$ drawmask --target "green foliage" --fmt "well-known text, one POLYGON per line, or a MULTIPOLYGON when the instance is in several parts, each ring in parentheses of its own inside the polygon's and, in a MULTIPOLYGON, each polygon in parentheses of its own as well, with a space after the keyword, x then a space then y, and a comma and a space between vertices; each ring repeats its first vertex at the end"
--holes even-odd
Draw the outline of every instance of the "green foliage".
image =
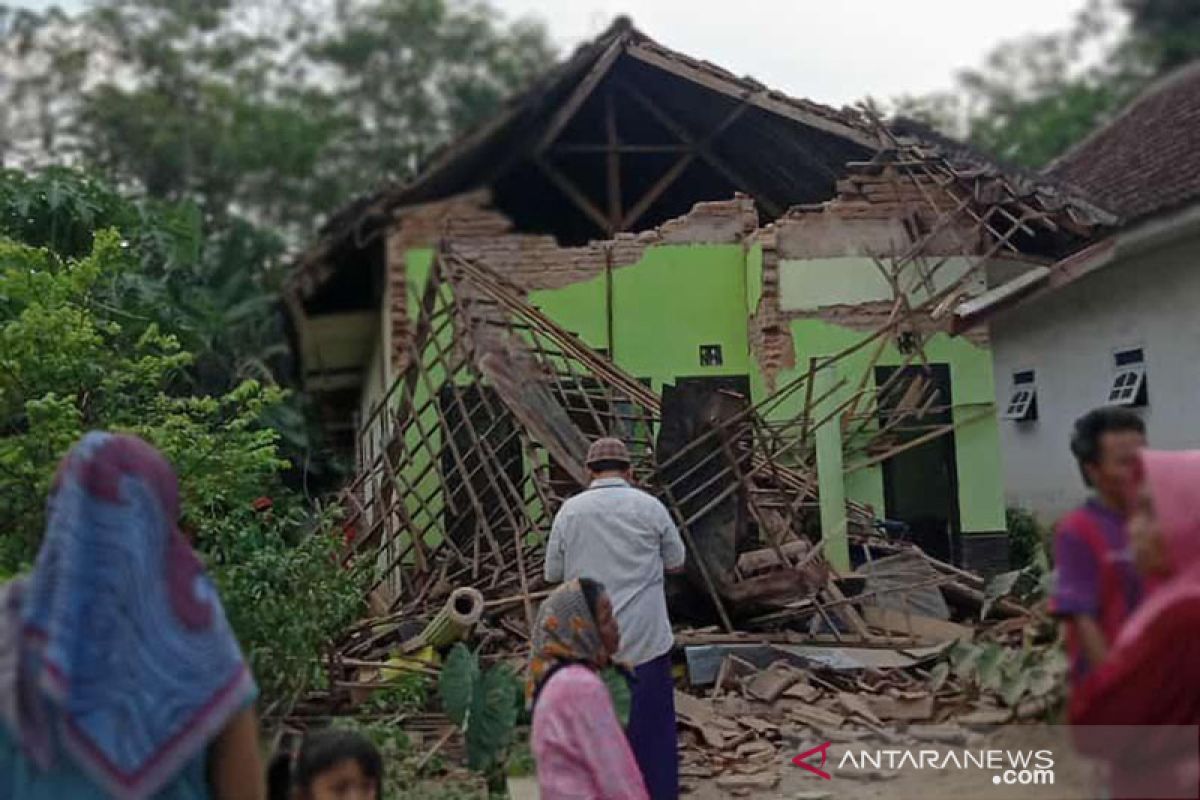
POLYGON ((481 678, 477 657, 464 645, 460 643, 453 647, 447 657, 439 678, 439 690, 444 710, 452 722, 460 728, 465 728, 468 723, 468 716, 472 707, 476 690, 481 678))
POLYGON ((1065 656, 1060 646, 1012 648, 996 642, 970 643, 960 641, 953 644, 947 652, 948 661, 938 664, 933 673, 938 688, 951 673, 965 683, 967 689, 973 693, 986 692, 997 694, 1008 707, 1013 708, 1023 701, 1036 699, 1047 702, 1048 707, 1062 699, 1062 688, 1065 684, 1067 667, 1065 656))
POLYGON ((1200 11, 1193 0, 1122 0, 1121 5, 1130 15, 1131 47, 1138 56, 1149 64, 1155 74, 1162 74, 1200 57, 1200 11))
POLYGON ((510 743, 518 714, 518 702, 520 685, 515 674, 509 665, 501 663, 493 666, 483 674, 475 693, 466 728, 468 764, 473 770, 488 771, 495 763, 503 761, 510 743))
POLYGON ((363 706, 368 710, 398 714, 421 712, 426 707, 433 684, 432 679, 425 675, 416 673, 400 673, 397 677, 389 679, 388 685, 373 691, 363 706))
MULTIPOLYGON (((109 227, 120 231, 120 264, 100 277, 89 290, 92 306, 119 322, 130 339, 153 326, 172 337, 180 350, 190 354, 186 364, 171 375, 171 385, 204 395, 226 394, 247 379, 270 386, 287 365, 287 346, 278 312, 276 290, 284 270, 283 242, 277 236, 240 220, 228 219, 223 227, 206 237, 200 211, 191 203, 172 204, 129 198, 85 173, 52 167, 34 174, 0 170, 0 235, 43 249, 61 260, 80 259, 92 250, 92 231, 109 227)), ((284 454, 307 466, 309 486, 327 485, 338 475, 332 462, 312 455, 316 448, 304 399, 291 395, 262 409, 263 418, 281 434, 281 447, 284 454)))
POLYGON ((440 0, 374 0, 351 3, 339 26, 318 39, 311 51, 316 60, 335 71, 337 90, 325 96, 366 135, 351 136, 336 144, 336 153, 351 170, 346 176, 355 188, 370 185, 382 175, 395 180, 411 175, 415 167, 454 133, 481 122, 498 109, 504 97, 554 60, 542 26, 524 21, 508 26, 498 23, 495 9, 484 3, 464 3, 440 0))
POLYGON ((269 516, 245 511, 210 520, 201 526, 196 545, 206 555, 232 626, 238 635, 267 705, 291 701, 307 689, 324 686, 325 673, 317 658, 327 650, 332 638, 346 629, 360 611, 364 582, 362 574, 337 568, 341 533, 329 515, 311 515, 300 507, 282 511, 277 504, 269 516))
POLYGON ((1048 563, 1050 556, 1050 540, 1049 533, 1039 522, 1033 513, 1025 509, 1010 507, 1006 510, 1006 523, 1010 544, 1010 563, 1014 568, 1022 569, 1040 562, 1048 563))
POLYGON ((506 774, 511 777, 523 777, 536 775, 536 763, 529 742, 524 739, 514 744, 509 755, 506 766, 506 774))
POLYGON ((530 22, 505 23, 488 3, 457 0, 226 0, 215 3, 166 3, 161 0, 99 0, 75 16, 13 18, 6 31, 14 62, 3 113, 23 152, 82 161, 159 199, 196 202, 208 222, 222 228, 235 210, 296 240, 310 238, 315 222, 382 179, 405 179, 436 146, 495 111, 503 99, 553 58, 543 28, 530 22))
POLYGON ((623 728, 628 725, 632 696, 631 688, 628 680, 622 672, 612 667, 608 667, 601 672, 601 676, 609 692, 618 719, 623 728))
POLYGON ((516 674, 507 664, 496 664, 485 672, 480 669, 477 656, 460 642, 452 648, 443 666, 439 682, 439 690, 444 709, 452 721, 463 730, 467 744, 468 765, 471 769, 486 773, 504 761, 518 716, 520 687, 516 674))
MULTIPOLYGON (((354 618, 362 598, 361 576, 338 567, 333 520, 327 515, 313 516, 290 496, 279 480, 288 463, 279 455, 279 433, 263 424, 267 414, 284 400, 283 390, 247 379, 218 394, 191 394, 186 374, 195 361, 174 336, 163 332, 158 323, 113 306, 124 296, 112 288, 144 270, 147 251, 113 229, 97 232, 89 249, 78 256, 77 212, 59 219, 68 223, 56 227, 39 223, 36 213, 51 214, 65 203, 58 200, 32 204, 20 230, 36 241, 64 248, 66 254, 0 237, 0 575, 8 576, 31 563, 44 527, 44 500, 58 461, 76 439, 90 428, 134 432, 161 448, 180 474, 186 523, 220 587, 228 615, 253 666, 267 704, 290 698, 322 679, 314 664, 323 647, 354 618), (251 503, 262 494, 276 498, 269 514, 253 513, 251 503)), ((96 219, 125 219, 124 211, 100 190, 87 194, 104 201, 85 205, 96 219)), ((62 174, 50 178, 62 186, 62 174)))
POLYGON ((1016 164, 1041 169, 1114 115, 1153 79, 1200 56, 1200 7, 1191 0, 1089 0, 1066 30, 1002 43, 988 54, 981 65, 959 73, 956 92, 898 98, 889 104, 891 113, 916 118, 948 134, 966 137, 985 152, 1016 164))

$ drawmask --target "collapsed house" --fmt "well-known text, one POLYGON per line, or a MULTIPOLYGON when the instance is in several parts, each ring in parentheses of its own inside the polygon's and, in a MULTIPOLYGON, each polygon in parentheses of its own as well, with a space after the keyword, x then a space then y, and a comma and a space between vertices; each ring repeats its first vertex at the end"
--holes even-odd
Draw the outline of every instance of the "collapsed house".
POLYGON ((616 434, 631 444, 638 481, 662 499, 678 522, 690 552, 687 581, 671 588, 681 608, 731 631, 809 620, 836 639, 877 637, 838 580, 852 569, 851 545, 871 537, 880 517, 890 518, 952 577, 956 564, 1006 566, 1007 549, 990 357, 985 339, 953 336, 954 309, 997 284, 1053 262, 1082 246, 1111 216, 1052 185, 1009 172, 919 131, 890 129, 856 113, 796 100, 663 47, 620 20, 476 131, 438 155, 414 182, 366 197, 331 220, 285 289, 307 390, 321 403, 328 432, 354 453, 358 473, 342 497, 355 557, 372 559, 380 575, 370 597, 378 614, 422 614, 462 585, 480 589, 511 632, 526 631, 540 586, 541 545, 558 504, 587 483, 582 458, 591 439, 616 434))

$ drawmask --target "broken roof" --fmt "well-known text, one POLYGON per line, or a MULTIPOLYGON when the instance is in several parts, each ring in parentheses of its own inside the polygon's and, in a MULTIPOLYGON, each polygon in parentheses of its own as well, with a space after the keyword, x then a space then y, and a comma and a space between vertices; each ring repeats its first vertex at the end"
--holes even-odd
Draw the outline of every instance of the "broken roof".
POLYGON ((1200 125, 1200 65, 1199 61, 1182 68, 1149 87, 1115 118, 1085 139, 1048 168, 1047 174, 1077 186, 1098 202, 1118 213, 1126 224, 1156 214, 1170 211, 1200 198, 1200 146, 1196 135, 1200 125))
MULTIPOLYGON (((1057 213, 1074 235, 1086 237, 1094 226, 1112 225, 1116 218, 1048 178, 1014 170, 926 128, 903 122, 890 133, 862 113, 794 98, 658 44, 621 17, 604 33, 550 70, 485 123, 435 154, 420 174, 407 184, 388 186, 349 205, 322 227, 319 241, 305 253, 287 285, 288 295, 307 303, 345 265, 363 266, 359 253, 406 210, 483 187, 489 188, 493 206, 512 222, 515 232, 552 234, 561 245, 581 244, 627 231, 644 231, 687 214, 697 202, 727 199, 740 191, 752 197, 763 222, 781 217, 789 207, 822 203, 837 196, 837 185, 852 163, 862 163, 892 146, 893 132, 941 154, 960 180, 997 177, 1035 209, 1057 213)), ((366 269, 355 269, 331 291, 352 304, 365 290, 366 269)))
POLYGON ((856 111, 836 109, 789 96, 658 44, 620 17, 608 30, 547 72, 482 125, 437 152, 411 182, 386 186, 338 211, 321 229, 319 242, 302 258, 302 268, 362 247, 386 227, 399 209, 489 186, 496 207, 513 220, 519 231, 554 234, 562 243, 577 244, 629 230, 644 230, 685 214, 697 201, 725 199, 740 191, 753 196, 764 218, 775 218, 793 204, 819 202, 830 197, 847 161, 869 157, 879 143, 868 120, 856 111), (614 204, 611 157, 617 136, 622 162, 614 204))

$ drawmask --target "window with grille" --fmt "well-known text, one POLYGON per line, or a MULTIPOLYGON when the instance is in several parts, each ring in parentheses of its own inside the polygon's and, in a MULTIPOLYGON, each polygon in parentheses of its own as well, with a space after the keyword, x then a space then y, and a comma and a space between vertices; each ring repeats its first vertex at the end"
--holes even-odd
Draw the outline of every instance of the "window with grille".
POLYGON ((1037 394, 1034 371, 1028 370, 1014 373, 1008 400, 1003 410, 1002 418, 1013 421, 1031 421, 1037 419, 1037 394))
POLYGON ((1148 395, 1144 355, 1141 347, 1117 352, 1114 356, 1114 371, 1106 399, 1106 404, 1124 406, 1142 406, 1147 404, 1148 395))

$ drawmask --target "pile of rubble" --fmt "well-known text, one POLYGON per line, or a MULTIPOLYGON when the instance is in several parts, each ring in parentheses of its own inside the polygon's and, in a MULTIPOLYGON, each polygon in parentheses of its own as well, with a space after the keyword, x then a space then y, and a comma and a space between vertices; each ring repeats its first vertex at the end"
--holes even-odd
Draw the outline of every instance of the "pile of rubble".
MULTIPOLYGON (((1060 700, 1061 675, 1046 694, 1027 697, 1012 707, 997 692, 981 689, 968 671, 956 676, 949 665, 951 642, 942 646, 907 650, 879 650, 852 648, 807 648, 800 646, 774 654, 787 656, 762 668, 733 653, 725 654, 711 687, 690 686, 675 693, 680 730, 682 773, 685 785, 716 780, 717 785, 729 791, 774 788, 792 757, 822 742, 850 743, 868 740, 893 745, 971 746, 986 731, 1002 724, 1042 719, 1060 700), (843 662, 838 666, 819 666, 809 655, 843 662)), ((886 771, 859 773, 857 778, 885 780, 892 776, 886 771)))
MULTIPOLYGON (((825 556, 815 451, 818 431, 852 417, 859 425, 852 440, 866 463, 879 463, 908 447, 954 429, 952 424, 902 443, 893 434, 909 418, 919 418, 940 401, 919 378, 875 387, 868 372, 887 341, 945 317, 968 280, 1031 226, 1051 226, 1051 211, 1033 206, 988 175, 961 175, 933 152, 896 143, 858 171, 895 191, 895 202, 924 206, 908 247, 881 267, 897 295, 886 324, 756 403, 732 392, 666 387, 662 397, 531 305, 520 289, 492 270, 446 245, 437 252, 421 295, 405 368, 363 425, 362 470, 345 492, 348 561, 368 562, 379 575, 367 598, 373 613, 338 641, 329 662, 330 691, 306 707, 342 714, 399 668, 436 675, 416 657, 421 650, 468 631, 481 658, 525 664, 536 605, 547 591, 541 580, 542 544, 558 505, 588 481, 584 458, 590 440, 616 434, 630 444, 636 481, 660 498, 677 521, 689 551, 688 575, 668 586, 679 649, 679 707, 685 775, 749 789, 772 778, 756 769, 806 741, 876 735, 897 741, 969 736, 970 727, 1041 715, 1053 703, 1059 668, 1040 664, 1045 617, 1011 599, 1012 581, 996 584, 928 556, 910 543, 876 536, 873 510, 848 501, 835 535, 859 567, 836 571, 825 556), (937 292, 913 292, 914 276, 927 276, 940 265, 936 240, 968 228, 988 241, 959 280, 937 292), (830 409, 833 388, 820 388, 822 371, 862 351, 876 353, 853 393, 830 409), (797 406, 799 413, 780 421, 778 408, 797 406)), ((914 338, 908 359, 923 362, 921 337, 914 338)))

